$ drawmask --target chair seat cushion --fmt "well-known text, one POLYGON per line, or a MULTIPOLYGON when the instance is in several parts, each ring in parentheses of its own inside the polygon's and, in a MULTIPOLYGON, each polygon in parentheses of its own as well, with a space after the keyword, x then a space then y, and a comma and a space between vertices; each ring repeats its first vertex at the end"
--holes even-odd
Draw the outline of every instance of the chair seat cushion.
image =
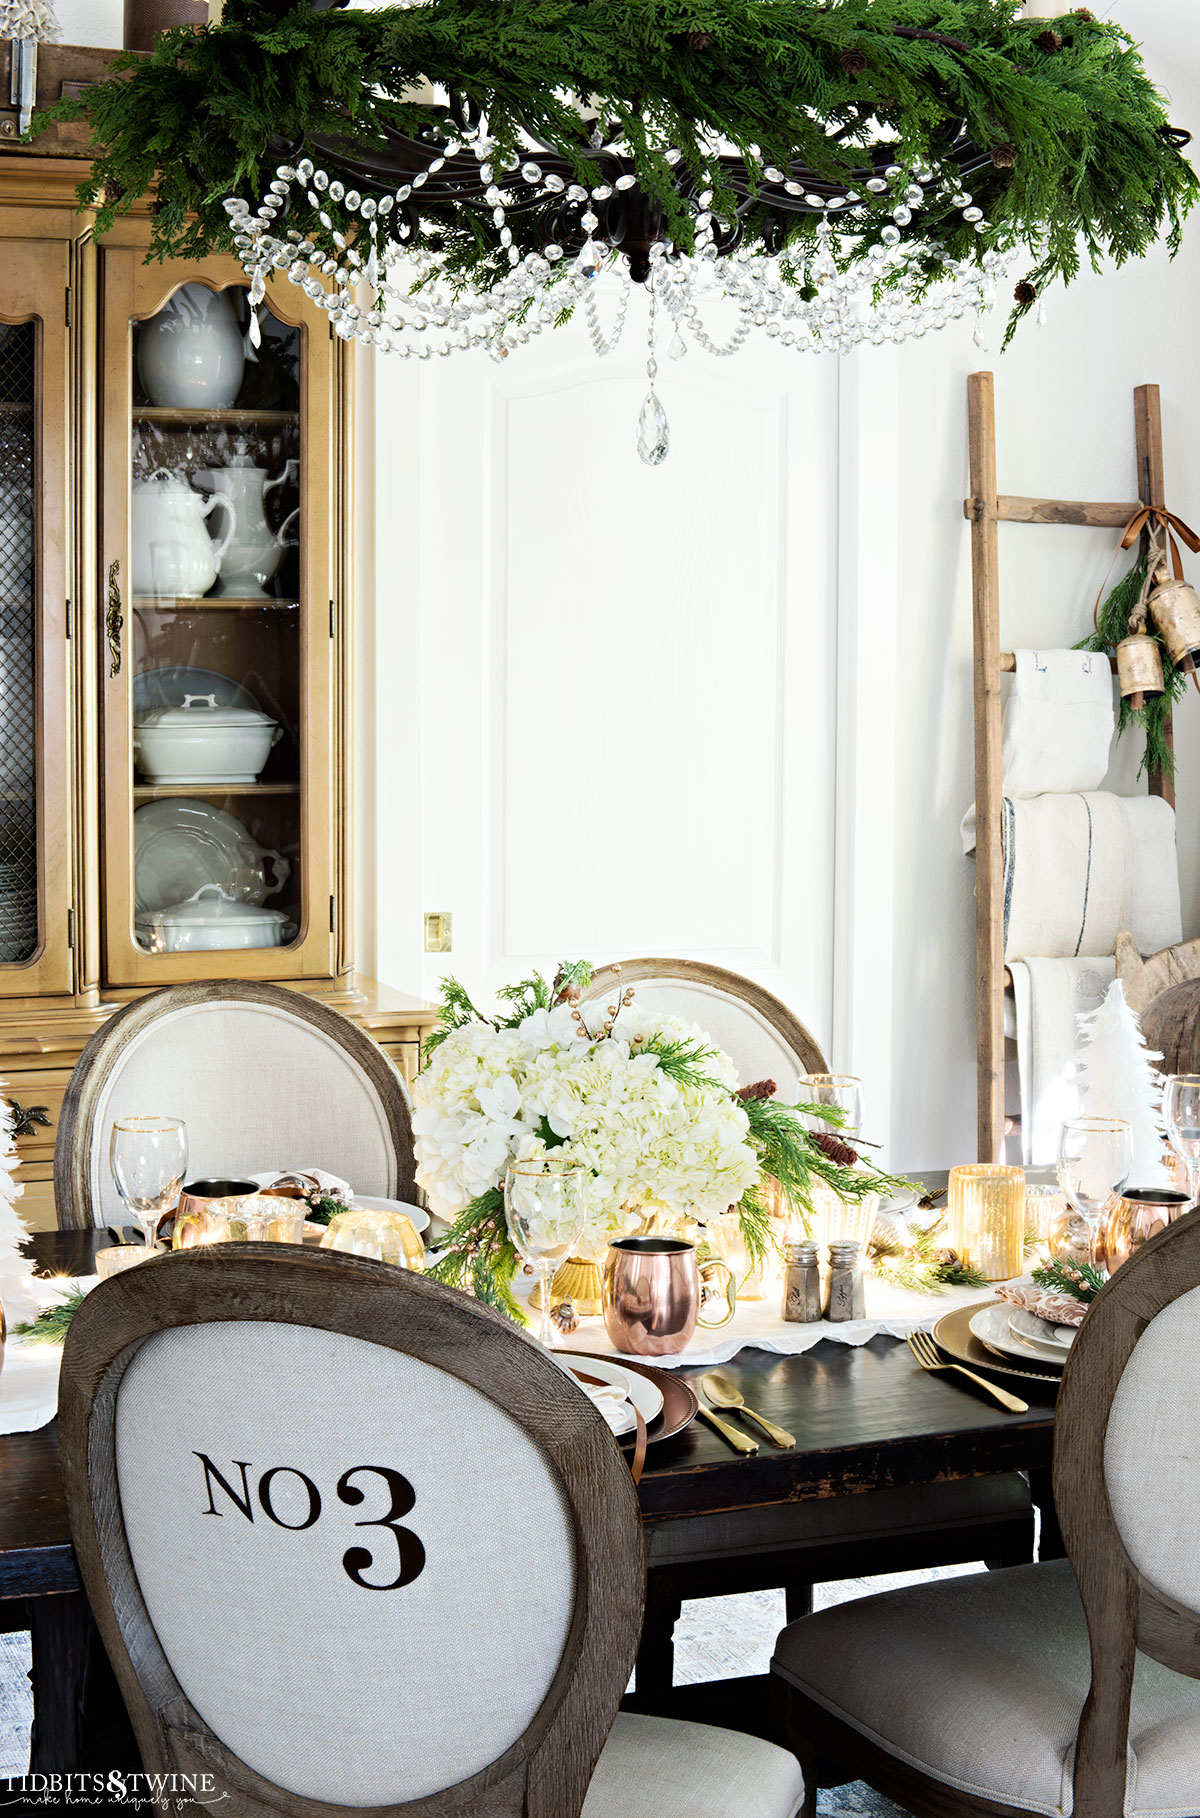
MULTIPOLYGON (((802 1693, 897 1758, 952 1788, 1050 1818, 1071 1813, 1074 1742, 1090 1681, 1090 1653, 1082 1608, 1070 1565, 1056 1561, 924 1584, 833 1607, 790 1624, 778 1638, 772 1669, 802 1693)), ((1125 1818, 1194 1818, 1200 1810, 1200 1684, 1138 1654, 1131 1711, 1125 1818)))
POLYGON ((796 1757, 781 1748, 745 1734, 694 1723, 622 1713, 616 1719, 600 1757, 582 1809, 581 1818, 795 1818, 804 1799, 803 1777, 796 1757))

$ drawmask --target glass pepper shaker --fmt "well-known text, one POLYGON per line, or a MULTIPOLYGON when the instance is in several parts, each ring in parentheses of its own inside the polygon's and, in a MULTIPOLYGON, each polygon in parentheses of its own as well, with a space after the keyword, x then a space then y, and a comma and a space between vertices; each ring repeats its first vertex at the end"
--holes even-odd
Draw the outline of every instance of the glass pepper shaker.
POLYGON ((831 1322, 865 1319, 865 1286, 860 1260, 860 1245, 856 1240, 838 1239, 830 1243, 830 1281, 828 1317, 831 1322))
POLYGON ((785 1321, 807 1323, 818 1322, 824 1313, 817 1246, 811 1239, 785 1245, 785 1274, 781 1316, 785 1321))

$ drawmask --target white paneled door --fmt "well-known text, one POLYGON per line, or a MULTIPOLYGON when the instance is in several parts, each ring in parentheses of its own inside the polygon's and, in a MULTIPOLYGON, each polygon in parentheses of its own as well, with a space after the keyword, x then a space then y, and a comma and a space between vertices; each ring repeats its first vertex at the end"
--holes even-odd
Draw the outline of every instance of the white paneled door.
POLYGON ((634 449, 638 413, 645 391, 645 314, 632 307, 621 350, 601 361, 577 323, 498 363, 473 355, 415 367, 381 360, 376 368, 378 673, 379 974, 432 995, 446 970, 486 993, 532 966, 551 968, 563 956, 683 955, 737 968, 775 990, 828 1045, 833 1021, 838 385, 836 362, 764 346, 722 361, 693 346, 680 361, 663 358, 657 387, 671 424, 671 452, 659 469, 645 467, 634 449), (421 981, 408 977, 412 927, 388 926, 384 902, 416 907, 409 828, 420 821, 420 909, 453 913, 453 952, 426 956, 421 981), (412 704, 419 672, 419 750, 390 700, 412 704))

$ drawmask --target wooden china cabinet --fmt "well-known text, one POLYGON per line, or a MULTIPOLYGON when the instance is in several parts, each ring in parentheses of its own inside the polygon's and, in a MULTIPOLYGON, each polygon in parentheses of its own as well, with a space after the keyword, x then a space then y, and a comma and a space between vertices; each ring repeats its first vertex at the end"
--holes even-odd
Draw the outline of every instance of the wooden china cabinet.
POLYGON ((147 265, 148 215, 134 212, 98 241, 75 193, 87 166, 75 157, 0 154, 0 1081, 17 1110, 22 1209, 34 1228, 53 1226, 52 1161, 59 1107, 74 1062, 87 1039, 123 1001, 162 984, 228 977, 274 980, 327 998, 364 1025, 411 1078, 428 1009, 356 976, 351 948, 351 811, 347 724, 351 677, 350 568, 352 357, 320 311, 293 285, 271 285, 253 340, 245 276, 232 258, 147 265), (134 736, 156 720, 192 733, 191 718, 239 717, 255 717, 273 743, 239 778, 197 780, 188 755, 152 765, 134 736), (189 314, 213 309, 236 371, 216 404, 195 373, 189 314), (225 492, 240 511, 237 539, 213 585, 202 567, 229 529, 229 513, 207 501, 225 492), (216 948, 212 941, 267 939, 275 944, 216 948))

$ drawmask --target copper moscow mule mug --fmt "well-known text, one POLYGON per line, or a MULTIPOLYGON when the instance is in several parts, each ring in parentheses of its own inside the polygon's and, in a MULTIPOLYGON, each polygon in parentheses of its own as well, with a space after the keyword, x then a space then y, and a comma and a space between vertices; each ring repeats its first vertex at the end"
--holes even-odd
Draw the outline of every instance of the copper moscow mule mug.
POLYGON ((733 1275, 727 1264, 716 1259, 698 1264, 696 1246, 687 1240, 654 1235, 619 1238, 610 1245, 603 1269, 602 1306, 607 1333, 618 1351, 630 1355, 657 1356, 677 1353, 685 1348, 697 1327, 723 1327, 733 1316, 737 1299, 733 1275), (719 1319, 699 1318, 702 1286, 719 1273, 725 1275, 727 1312, 719 1319))

